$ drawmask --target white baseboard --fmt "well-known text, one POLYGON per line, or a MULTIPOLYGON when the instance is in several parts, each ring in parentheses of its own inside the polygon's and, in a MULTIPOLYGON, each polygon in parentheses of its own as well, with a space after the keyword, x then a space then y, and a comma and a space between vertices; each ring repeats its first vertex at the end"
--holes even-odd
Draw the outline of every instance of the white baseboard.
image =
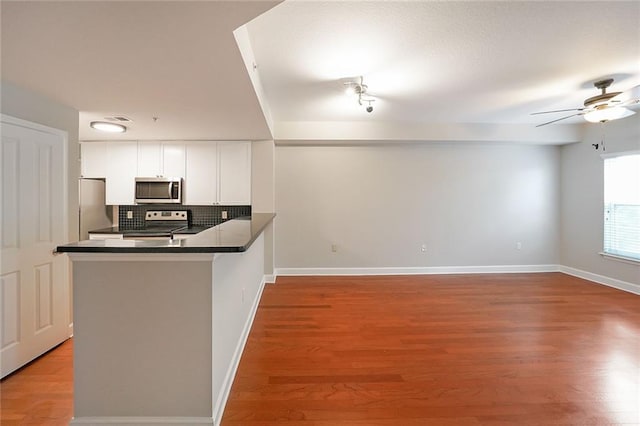
POLYGON ((345 276, 368 275, 420 275, 443 274, 472 274, 495 273, 525 273, 560 272, 635 294, 640 296, 640 285, 561 265, 547 264, 549 265, 505 265, 483 266, 454 266, 432 267, 400 267, 366 268, 276 268, 274 276, 345 276))
POLYGON ((277 276, 333 275, 334 276, 363 275, 418 275, 441 274, 466 274, 489 273, 522 273, 545 272, 559 272, 559 265, 494 265, 492 266, 453 266, 431 267, 394 267, 360 268, 277 268, 275 271, 277 276))
POLYGON ((70 425, 82 425, 101 426, 106 425, 133 426, 145 425, 146 426, 166 426, 201 425, 214 425, 213 418, 205 417, 110 417, 78 417, 71 420, 70 425))
POLYGON ((253 301, 250 313, 245 323, 242 333, 235 350, 229 367, 225 376, 222 386, 220 394, 215 402, 213 409, 214 425, 219 425, 221 421, 222 417, 240 361, 245 346, 252 326, 266 281, 266 276, 263 276, 257 294, 253 301))
POLYGON ((267 283, 272 284, 276 282, 276 280, 277 276, 274 274, 270 275, 265 275, 264 279, 265 283, 267 283))
POLYGON ((640 296, 640 285, 604 276, 569 267, 560 265, 558 270, 563 273, 577 277, 600 284, 604 285, 635 294, 640 296))

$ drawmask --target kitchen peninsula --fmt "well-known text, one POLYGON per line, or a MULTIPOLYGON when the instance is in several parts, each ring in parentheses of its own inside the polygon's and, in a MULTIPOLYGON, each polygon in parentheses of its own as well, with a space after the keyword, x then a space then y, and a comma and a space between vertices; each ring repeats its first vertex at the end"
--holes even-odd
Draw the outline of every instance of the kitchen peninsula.
POLYGON ((90 240, 59 246, 56 251, 69 253, 73 268, 74 376, 74 418, 70 424, 115 425, 161 425, 219 424, 247 335, 264 286, 264 231, 272 222, 275 214, 255 213, 249 218, 238 218, 208 229, 186 239, 142 240, 90 240))

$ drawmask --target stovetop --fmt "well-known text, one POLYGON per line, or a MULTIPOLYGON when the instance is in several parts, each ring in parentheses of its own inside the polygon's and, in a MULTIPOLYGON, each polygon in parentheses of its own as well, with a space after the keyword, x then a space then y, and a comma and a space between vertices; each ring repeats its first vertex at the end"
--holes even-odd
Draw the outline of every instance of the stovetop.
POLYGON ((177 211, 147 211, 145 217, 145 225, 143 228, 123 229, 119 227, 115 227, 96 230, 92 230, 91 233, 96 233, 105 234, 110 233, 121 234, 126 237, 169 237, 173 234, 196 234, 211 227, 207 225, 189 225, 189 218, 188 211, 177 211))
POLYGON ((123 232, 123 235, 128 236, 132 235, 151 236, 169 236, 174 232, 181 229, 188 228, 188 211, 184 210, 171 210, 167 211, 147 211, 145 215, 145 229, 132 230, 123 232))

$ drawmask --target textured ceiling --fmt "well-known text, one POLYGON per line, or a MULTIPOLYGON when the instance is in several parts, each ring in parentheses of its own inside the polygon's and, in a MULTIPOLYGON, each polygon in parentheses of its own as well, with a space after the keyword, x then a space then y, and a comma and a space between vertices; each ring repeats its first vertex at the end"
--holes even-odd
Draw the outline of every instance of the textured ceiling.
POLYGON ((80 110, 80 139, 265 139, 271 136, 248 76, 232 31, 272 7, 277 1, 70 1, 64 2, 2 1, 2 79, 80 110), (134 120, 127 133, 115 136, 97 132, 88 127, 88 121, 114 115, 124 115, 134 120))
MULTIPOLYGON (((536 124, 559 116, 530 116, 531 112, 581 106, 584 99, 597 93, 591 83, 609 75, 616 79, 612 90, 624 90, 640 84, 640 1, 575 2, 545 1, 524 2, 516 1, 283 1, 54 1, 2 1, 2 79, 80 110, 80 139, 275 139, 486 140, 555 143, 577 141, 573 126, 558 124, 535 129, 536 124), (343 94, 342 80, 362 74, 376 100, 371 115, 343 94), (88 121, 118 114, 133 118, 129 133, 107 137, 88 128, 88 121)), ((562 123, 583 123, 579 117, 562 123)))
MULTIPOLYGON (((424 1, 324 2, 286 1, 247 24, 264 92, 275 122, 374 120, 378 122, 532 124, 544 122, 547 116, 530 116, 531 112, 581 106, 584 99, 598 93, 591 83, 604 76, 617 77, 612 89, 623 90, 640 84, 640 2, 515 2, 446 2, 424 1), (376 99, 373 113, 369 114, 342 93, 341 79, 361 75, 376 99)), ((548 120, 561 117, 552 114, 548 120)))

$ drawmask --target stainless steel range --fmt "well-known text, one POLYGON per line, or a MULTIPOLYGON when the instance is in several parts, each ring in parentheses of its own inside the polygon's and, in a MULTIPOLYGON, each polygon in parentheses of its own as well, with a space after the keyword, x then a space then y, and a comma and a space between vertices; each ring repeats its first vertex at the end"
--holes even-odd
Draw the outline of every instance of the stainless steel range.
POLYGON ((184 210, 172 210, 170 211, 147 211, 145 217, 145 227, 142 229, 132 230, 124 232, 124 238, 147 239, 173 238, 175 232, 181 230, 188 228, 188 211, 184 210))

